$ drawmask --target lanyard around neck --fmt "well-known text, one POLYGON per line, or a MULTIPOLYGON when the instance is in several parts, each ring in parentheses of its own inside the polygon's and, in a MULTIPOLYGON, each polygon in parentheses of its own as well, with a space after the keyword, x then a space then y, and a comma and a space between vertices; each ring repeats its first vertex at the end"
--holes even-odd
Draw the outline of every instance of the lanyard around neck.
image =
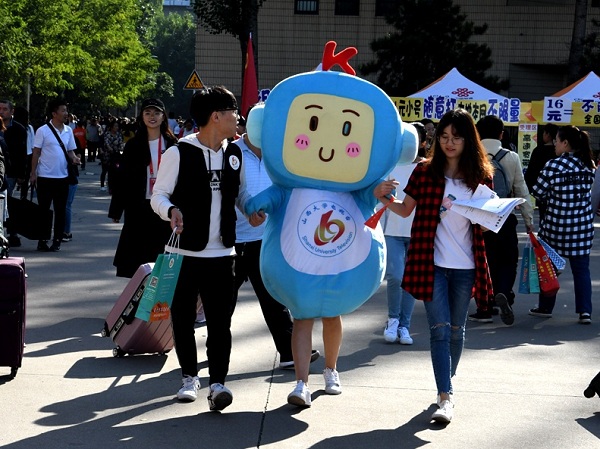
MULTIPOLYGON (((158 141, 158 152, 157 171, 160 165, 162 152, 162 136, 159 136, 158 141)), ((149 168, 150 173, 151 177, 154 177, 154 171, 153 167, 152 156, 151 158, 149 168)))

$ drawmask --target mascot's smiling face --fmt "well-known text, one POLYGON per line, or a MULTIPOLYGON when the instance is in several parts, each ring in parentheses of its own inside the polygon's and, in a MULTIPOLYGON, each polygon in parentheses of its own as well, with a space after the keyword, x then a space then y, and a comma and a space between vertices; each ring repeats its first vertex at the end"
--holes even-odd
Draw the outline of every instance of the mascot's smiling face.
POLYGON ((396 164, 411 163, 415 157, 418 137, 413 127, 402 123, 395 106, 388 96, 376 85, 356 77, 347 60, 357 53, 352 47, 335 54, 335 42, 328 42, 325 48, 321 70, 295 75, 284 80, 272 89, 265 103, 252 109, 247 120, 247 132, 250 141, 262 150, 267 171, 273 183, 284 187, 320 189, 341 192, 349 192, 366 188, 388 174, 396 164), (328 69, 333 65, 340 65, 346 72, 335 72, 328 69))
POLYGON ((290 105, 287 118, 287 125, 283 141, 283 161, 286 168, 291 174, 315 179, 346 183, 353 183, 363 179, 367 171, 372 150, 374 122, 374 111, 368 104, 352 99, 323 94, 303 94, 295 98, 290 105))

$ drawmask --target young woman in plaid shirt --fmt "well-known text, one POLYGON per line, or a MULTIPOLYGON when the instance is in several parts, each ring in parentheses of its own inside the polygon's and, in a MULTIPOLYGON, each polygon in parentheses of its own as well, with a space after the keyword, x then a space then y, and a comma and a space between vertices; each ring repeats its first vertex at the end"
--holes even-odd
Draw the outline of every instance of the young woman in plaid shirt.
MULTIPOLYGON (((430 332, 430 342, 432 362, 438 393, 438 408, 431 418, 437 422, 449 423, 453 417, 452 386, 451 379, 455 374, 462 353, 468 309, 470 298, 475 298, 479 308, 487 310, 492 291, 483 238, 484 229, 452 211, 452 201, 470 199, 479 184, 484 183, 490 185, 493 175, 493 168, 480 141, 472 116, 462 108, 445 113, 437 127, 434 142, 428 154, 428 159, 417 166, 413 172, 404 191, 407 195, 402 202, 396 201, 388 206, 392 211, 404 217, 408 216, 416 208, 402 287, 417 299, 424 301, 430 332)), ((375 190, 375 195, 385 204, 391 201, 386 197, 393 192, 397 183, 392 180, 381 183, 375 190)))
MULTIPOLYGON (((574 280, 575 312, 579 314, 579 324, 591 324, 592 292, 589 258, 594 236, 594 215, 591 197, 595 166, 588 133, 571 125, 560 127, 554 140, 555 152, 558 157, 547 162, 534 184, 532 194, 536 199, 545 203, 546 211, 540 223, 539 236, 562 256, 568 258, 574 280)), ((529 310, 530 315, 550 318, 556 301, 556 294, 550 297, 544 297, 540 293, 538 307, 529 310)))

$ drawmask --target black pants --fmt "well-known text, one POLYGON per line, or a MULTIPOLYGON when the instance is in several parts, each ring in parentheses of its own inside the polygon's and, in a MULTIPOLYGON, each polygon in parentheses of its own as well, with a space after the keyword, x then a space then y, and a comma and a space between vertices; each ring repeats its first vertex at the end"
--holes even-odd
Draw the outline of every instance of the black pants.
POLYGON ((253 287, 255 293, 259 301, 263 316, 271 334, 277 350, 280 354, 280 360, 284 362, 293 360, 291 348, 291 339, 293 324, 290 314, 287 308, 275 300, 268 292, 263 283, 259 267, 259 260, 262 240, 245 243, 239 243, 235 245, 237 255, 235 265, 236 300, 237 298, 237 292, 243 283, 249 279, 253 287))
POLYGON ((231 324, 231 311, 235 300, 234 291, 234 257, 204 258, 184 256, 171 308, 174 339, 176 352, 183 375, 196 376, 198 372, 198 361, 194 327, 196 316, 196 307, 199 294, 203 304, 207 326, 207 339, 206 344, 208 360, 210 384, 217 383, 224 384, 229 367, 232 340, 230 328, 231 324))
POLYGON ((99 142, 89 141, 87 141, 88 158, 88 162, 95 162, 97 153, 99 146, 99 142))
POLYGON ((66 207, 69 189, 68 178, 51 178, 37 177, 37 192, 38 202, 42 209, 49 210, 52 203, 54 214, 54 240, 61 241, 65 227, 66 207))
POLYGON ((502 227, 497 234, 491 231, 487 231, 483 233, 488 263, 493 286, 494 294, 504 293, 511 305, 514 301, 515 295, 513 291, 513 287, 517 276, 518 260, 519 255, 517 231, 518 220, 515 214, 510 214, 502 227))

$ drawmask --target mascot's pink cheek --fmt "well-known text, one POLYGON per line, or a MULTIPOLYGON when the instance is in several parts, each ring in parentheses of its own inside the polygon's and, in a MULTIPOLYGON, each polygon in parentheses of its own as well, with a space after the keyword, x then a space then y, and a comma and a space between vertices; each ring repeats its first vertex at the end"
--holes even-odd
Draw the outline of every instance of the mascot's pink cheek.
POLYGON ((297 136, 295 140, 295 144, 298 149, 303 150, 307 149, 310 143, 309 138, 306 134, 301 134, 297 136))
POLYGON ((352 157, 357 157, 359 156, 361 152, 361 148, 359 144, 357 143, 349 143, 346 148, 346 152, 347 156, 352 157))

